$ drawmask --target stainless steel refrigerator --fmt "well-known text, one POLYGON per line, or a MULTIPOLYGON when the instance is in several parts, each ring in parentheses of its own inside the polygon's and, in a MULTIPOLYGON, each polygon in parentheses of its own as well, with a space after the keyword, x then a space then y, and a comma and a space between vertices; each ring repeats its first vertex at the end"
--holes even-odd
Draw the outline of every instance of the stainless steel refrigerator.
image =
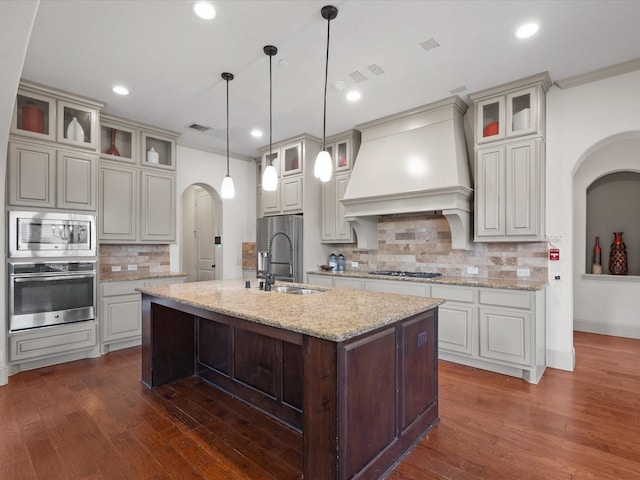
POLYGON ((256 272, 257 278, 264 278, 266 274, 267 264, 265 260, 269 251, 270 273, 274 274, 276 280, 294 282, 303 282, 303 215, 283 215, 281 216, 271 216, 257 219, 256 238, 257 261, 256 272))

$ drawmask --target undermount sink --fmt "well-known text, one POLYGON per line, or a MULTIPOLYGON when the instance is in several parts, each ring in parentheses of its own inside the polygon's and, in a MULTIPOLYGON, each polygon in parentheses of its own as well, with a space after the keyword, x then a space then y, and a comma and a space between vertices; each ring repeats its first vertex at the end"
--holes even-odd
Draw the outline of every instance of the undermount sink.
POLYGON ((300 289, 302 287, 298 287, 289 285, 279 285, 277 286, 273 286, 271 290, 277 292, 282 293, 288 293, 294 290, 300 289))
POLYGON ((272 286, 272 291, 283 293, 301 295, 311 294, 321 292, 325 290, 319 289, 313 289, 294 286, 284 285, 272 286))
POLYGON ((300 295, 304 295, 322 292, 325 290, 311 289, 305 288, 301 288, 299 289, 295 289, 287 291, 286 293, 300 295))

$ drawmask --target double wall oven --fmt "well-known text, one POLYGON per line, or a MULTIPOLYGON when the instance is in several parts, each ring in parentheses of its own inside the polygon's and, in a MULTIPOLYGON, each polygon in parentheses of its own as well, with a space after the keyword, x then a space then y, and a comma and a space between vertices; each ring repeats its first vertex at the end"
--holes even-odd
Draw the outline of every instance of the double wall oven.
POLYGON ((9 246, 8 282, 9 330, 13 332, 72 322, 92 320, 96 317, 96 245, 95 216, 63 213, 10 211, 9 216, 8 240, 9 246))

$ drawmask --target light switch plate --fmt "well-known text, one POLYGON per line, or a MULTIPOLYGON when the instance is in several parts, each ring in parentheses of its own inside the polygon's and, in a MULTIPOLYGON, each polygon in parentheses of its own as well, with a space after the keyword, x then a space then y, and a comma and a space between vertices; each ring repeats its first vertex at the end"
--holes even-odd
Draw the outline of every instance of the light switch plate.
POLYGON ((351 263, 351 267, 354 268, 358 268, 359 264, 357 261, 352 261, 351 263))
POLYGON ((137 269, 137 265, 133 264, 131 264, 127 266, 127 269, 130 271, 136 271, 137 269))
POLYGON ((111 269, 112 272, 119 272, 121 271, 121 267, 119 266, 112 266, 111 269))
POLYGON ((470 266, 468 267, 467 268, 467 274, 477 275, 479 272, 478 267, 474 266, 470 266))
POLYGON ((517 269, 517 276, 528 277, 530 276, 530 270, 526 268, 522 268, 524 269, 517 269))

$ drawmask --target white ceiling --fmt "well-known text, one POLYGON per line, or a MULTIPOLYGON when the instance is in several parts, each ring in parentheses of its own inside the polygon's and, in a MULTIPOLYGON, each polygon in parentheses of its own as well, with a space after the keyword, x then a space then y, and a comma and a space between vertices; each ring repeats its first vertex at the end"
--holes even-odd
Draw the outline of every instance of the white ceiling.
POLYGON ((547 70, 555 81, 640 57, 640 43, 637 39, 640 1, 511 1, 289 0, 213 0, 218 16, 207 22, 192 15, 191 1, 149 0, 41 0, 21 77, 105 102, 104 112, 181 132, 181 142, 223 152, 226 148, 226 87, 219 74, 228 70, 237 77, 230 83, 230 152, 250 157, 258 156, 257 148, 269 143, 269 60, 261 48, 271 43, 280 50, 273 60, 273 142, 305 132, 321 138, 327 23, 319 12, 324 5, 334 4, 340 12, 331 25, 327 118, 327 135, 344 131, 361 123, 448 97, 454 88, 467 87, 460 95, 468 103, 467 94, 547 70), (525 41, 513 38, 515 27, 531 19, 541 23, 538 35, 525 41), (362 90, 362 99, 353 105, 343 98, 352 86, 362 90), (109 90, 118 82, 132 90, 129 97, 118 97, 109 90), (185 128, 193 122, 214 128, 205 134, 185 128), (440 46, 427 52, 419 44, 433 38, 440 46), (368 80, 356 84, 348 74, 359 70, 368 80), (250 138, 249 131, 257 126, 266 133, 261 139, 250 138), (340 79, 348 86, 340 92, 330 85, 340 79), (367 67, 376 64, 386 72, 376 76, 367 67))

